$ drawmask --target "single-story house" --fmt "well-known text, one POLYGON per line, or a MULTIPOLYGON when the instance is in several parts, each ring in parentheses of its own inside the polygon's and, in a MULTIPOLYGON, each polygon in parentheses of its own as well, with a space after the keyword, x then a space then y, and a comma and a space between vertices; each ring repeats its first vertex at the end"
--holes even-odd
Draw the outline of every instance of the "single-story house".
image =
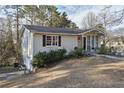
POLYGON ((40 50, 40 52, 54 50, 63 48, 67 50, 68 53, 73 50, 74 50, 75 47, 83 48, 86 51, 90 51, 95 52, 99 47, 100 49, 101 43, 100 43, 102 39, 101 37, 105 34, 101 31, 100 31, 93 29, 89 29, 83 30, 77 29, 59 28, 51 27, 47 27, 32 25, 24 25, 23 28, 22 45, 23 60, 25 65, 26 65, 27 69, 28 69, 32 70, 32 66, 31 63, 34 55, 38 53, 40 50))

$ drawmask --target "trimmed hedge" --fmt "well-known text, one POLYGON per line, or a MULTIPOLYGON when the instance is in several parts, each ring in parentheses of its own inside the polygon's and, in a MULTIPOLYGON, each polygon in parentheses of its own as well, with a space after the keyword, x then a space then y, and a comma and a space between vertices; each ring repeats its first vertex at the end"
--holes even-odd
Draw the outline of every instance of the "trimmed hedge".
POLYGON ((42 67, 46 66, 55 62, 58 61, 62 60, 65 56, 66 52, 66 50, 64 49, 59 49, 57 50, 52 50, 48 52, 40 52, 33 57, 33 63, 32 61, 33 66, 35 66, 39 68, 42 67))

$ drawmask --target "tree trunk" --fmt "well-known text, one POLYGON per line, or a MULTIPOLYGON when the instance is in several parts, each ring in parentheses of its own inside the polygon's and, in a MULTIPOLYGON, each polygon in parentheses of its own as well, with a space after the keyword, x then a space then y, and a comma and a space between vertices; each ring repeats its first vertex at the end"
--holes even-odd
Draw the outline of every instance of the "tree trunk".
POLYGON ((17 57, 16 58, 18 63, 19 63, 19 59, 20 61, 19 56, 19 51, 20 47, 19 49, 20 45, 19 34, 19 8, 17 4, 16 9, 16 25, 17 37, 16 35, 17 39, 16 42, 17 40, 16 45, 17 57))

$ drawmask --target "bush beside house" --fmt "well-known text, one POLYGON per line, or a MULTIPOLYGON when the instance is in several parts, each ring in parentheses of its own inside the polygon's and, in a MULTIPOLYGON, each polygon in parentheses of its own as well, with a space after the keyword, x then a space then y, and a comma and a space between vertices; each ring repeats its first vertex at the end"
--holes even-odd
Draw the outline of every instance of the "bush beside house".
POLYGON ((75 57, 73 58, 81 57, 83 53, 82 54, 83 49, 81 48, 75 48, 74 50, 67 54, 67 53, 66 49, 50 50, 52 51, 46 52, 40 52, 34 56, 33 61, 32 63, 34 67, 39 67, 37 68, 45 67, 49 65, 58 61, 60 61, 64 59, 65 58, 70 58, 75 57))
POLYGON ((77 58, 82 56, 83 54, 83 50, 84 49, 80 48, 75 47, 73 51, 72 51, 66 56, 69 58, 73 58, 71 57, 77 58))
POLYGON ((38 68, 42 67, 47 66, 50 64, 54 63, 54 62, 62 60, 65 56, 66 54, 66 50, 64 49, 59 49, 57 50, 52 50, 48 52, 40 52, 34 56, 33 60, 32 64, 33 62, 33 66, 37 66, 38 68))
POLYGON ((108 54, 110 50, 109 49, 109 48, 104 45, 101 45, 101 46, 99 50, 99 54, 108 54))

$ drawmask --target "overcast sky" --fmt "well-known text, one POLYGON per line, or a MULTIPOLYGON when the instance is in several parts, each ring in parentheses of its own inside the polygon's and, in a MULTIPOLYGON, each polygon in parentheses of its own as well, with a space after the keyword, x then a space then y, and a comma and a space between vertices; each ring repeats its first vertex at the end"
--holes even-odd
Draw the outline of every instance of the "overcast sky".
MULTIPOLYGON (((83 17, 89 12, 91 11, 97 14, 102 10, 100 9, 102 9, 106 6, 95 5, 91 6, 93 5, 72 5, 74 6, 68 5, 69 6, 65 5, 67 6, 57 6, 58 10, 58 11, 63 12, 65 11, 67 14, 69 19, 76 23, 79 27, 80 28, 82 28, 82 24, 83 26, 82 21, 83 17)), ((124 6, 113 6, 112 10, 119 10, 123 8, 124 8, 124 6)), ((124 27, 124 24, 121 25, 113 28, 115 29, 119 27, 124 27)))

